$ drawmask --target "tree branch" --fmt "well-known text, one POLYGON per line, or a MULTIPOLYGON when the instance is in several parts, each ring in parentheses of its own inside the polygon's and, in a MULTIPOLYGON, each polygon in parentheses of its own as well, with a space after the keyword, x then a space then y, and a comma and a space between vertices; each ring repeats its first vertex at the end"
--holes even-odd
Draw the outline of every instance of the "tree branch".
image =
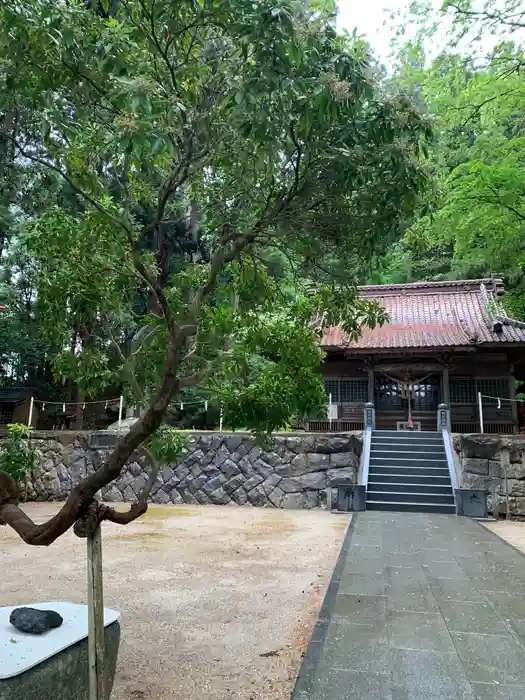
POLYGON ((155 296, 164 315, 170 335, 174 337, 177 328, 173 314, 163 290, 156 277, 148 272, 136 244, 131 227, 121 219, 113 215, 104 207, 75 183, 75 182, 61 167, 27 152, 16 140, 12 139, 17 149, 21 155, 57 173, 71 186, 74 191, 110 221, 125 231, 132 254, 135 268, 142 278, 150 288, 155 296))
POLYGON ((297 139, 294 128, 293 123, 290 126, 290 132, 292 140, 296 148, 297 154, 296 160, 293 163, 295 178, 294 188, 298 189, 299 185, 300 175, 300 170, 302 153, 302 149, 297 139))
POLYGON ((202 369, 194 373, 194 374, 183 377, 179 380, 179 385, 180 389, 195 386, 201 383, 209 376, 211 372, 213 367, 213 363, 211 361, 207 361, 206 366, 202 369))
POLYGON ((514 214, 519 220, 525 221, 525 214, 522 213, 517 209, 511 205, 505 203, 497 196, 493 199, 488 197, 484 197, 479 195, 472 195, 470 196, 464 196, 463 199, 467 200, 471 200, 479 202, 483 204, 489 204, 495 206, 500 206, 514 214))
POLYGON ((132 367, 129 366, 129 358, 126 358, 119 344, 111 334, 111 343, 118 355, 122 363, 127 376, 134 391, 136 400, 139 402, 144 398, 144 394, 136 378, 132 367))
POLYGON ((514 92, 520 92, 514 88, 512 88, 501 93, 497 95, 494 95, 486 99, 480 103, 476 105, 470 105, 470 107, 473 107, 473 110, 469 117, 460 125, 460 129, 461 128, 467 125, 469 121, 476 117, 484 106, 505 96, 514 92))
POLYGON ((177 369, 180 362, 183 339, 175 337, 169 345, 162 381, 149 406, 143 415, 119 441, 100 469, 86 477, 72 489, 65 503, 57 514, 41 525, 35 524, 9 497, 6 502, 4 493, 0 490, 0 519, 12 527, 26 543, 33 545, 49 545, 74 525, 76 521, 88 518, 91 505, 97 492, 117 478, 133 453, 160 425, 165 415, 172 396, 178 389, 177 369))
POLYGON ((455 10, 456 14, 467 16, 483 20, 493 20, 501 23, 501 24, 515 28, 525 28, 525 22, 517 21, 511 18, 514 17, 523 17, 523 12, 516 13, 516 15, 507 15, 498 12, 494 13, 486 11, 474 11, 461 8, 455 4, 449 3, 448 6, 455 10))
POLYGON ((60 175, 70 186, 76 193, 116 226, 123 229, 126 233, 130 234, 131 230, 127 223, 112 214, 96 200, 88 194, 80 187, 76 183, 61 167, 32 154, 27 151, 21 146, 17 140, 11 137, 7 136, 8 139, 12 140, 20 155, 53 171, 60 175))
MULTIPOLYGON (((103 521, 107 521, 122 525, 126 525, 132 522, 145 513, 148 509, 148 499, 155 483, 159 472, 160 466, 150 450, 143 445, 138 449, 145 454, 150 464, 151 469, 146 483, 140 491, 136 503, 131 504, 129 510, 124 512, 114 510, 116 509, 103 505, 98 507, 98 509, 100 519, 97 525, 103 521)), ((84 529, 77 533, 78 527, 75 531, 76 536, 84 536, 84 529)), ((93 527, 93 522, 90 526, 93 527)))

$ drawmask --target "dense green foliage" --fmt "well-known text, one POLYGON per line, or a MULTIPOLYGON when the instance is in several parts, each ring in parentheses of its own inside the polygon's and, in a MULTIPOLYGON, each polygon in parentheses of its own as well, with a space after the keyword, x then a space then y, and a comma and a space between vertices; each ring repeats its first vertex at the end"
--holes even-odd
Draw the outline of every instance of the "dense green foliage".
POLYGON ((411 40, 398 46, 398 62, 392 82, 413 100, 420 110, 432 120, 435 140, 429 150, 428 163, 434 179, 434 192, 422 214, 410 221, 405 234, 380 260, 372 280, 376 282, 402 282, 435 279, 451 279, 502 276, 509 291, 505 302, 510 313, 520 319, 525 319, 525 81, 523 77, 525 25, 521 4, 514 2, 490 2, 482 6, 466 2, 445 2, 440 13, 429 3, 414 3, 400 36, 404 41, 412 28, 411 40), (448 42, 439 54, 429 53, 443 26, 448 27, 448 42))
POLYGON ((22 424, 10 424, 7 428, 7 433, 0 443, 0 470, 7 473, 19 482, 23 482, 31 472, 35 464, 36 456, 30 440, 31 429, 22 424))
POLYGON ((356 284, 370 274, 372 263, 399 235, 419 204, 428 177, 419 155, 430 133, 426 122, 405 97, 378 84, 365 43, 335 34, 332 2, 319 2, 307 12, 299 1, 212 0, 205 2, 122 0, 99 4, 96 13, 83 2, 57 3, 45 0, 0 1, 0 52, 2 167, 12 185, 3 189, 3 275, 11 309, 3 332, 10 357, 0 358, 6 374, 29 382, 28 356, 32 351, 42 376, 74 384, 83 395, 94 395, 109 386, 122 383, 130 401, 144 410, 167 383, 172 405, 191 392, 223 406, 227 425, 267 431, 284 424, 291 416, 321 410, 325 398, 319 376, 318 319, 344 323, 350 333, 384 320, 379 308, 356 297, 356 284), (16 337, 22 284, 30 284, 25 313, 28 334, 16 337))

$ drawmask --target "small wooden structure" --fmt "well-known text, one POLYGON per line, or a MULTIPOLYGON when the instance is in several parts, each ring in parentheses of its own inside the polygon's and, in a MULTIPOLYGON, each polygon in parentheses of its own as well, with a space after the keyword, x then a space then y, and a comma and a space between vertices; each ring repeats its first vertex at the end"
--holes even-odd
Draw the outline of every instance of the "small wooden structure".
MULTIPOLYGON (((5 387, 0 389, 0 428, 5 428, 8 424, 15 423, 20 423, 27 424, 30 411, 31 397, 33 393, 32 389, 21 387, 5 387)), ((37 418, 37 413, 35 410, 32 417, 32 422, 33 428, 36 424, 37 418)))
POLYGON ((363 429, 363 405, 368 401, 375 404, 377 429, 395 429, 407 423, 423 430, 436 430, 437 405, 444 403, 450 406, 451 430, 459 433, 478 432, 480 428, 478 394, 497 397, 493 399, 483 398, 484 432, 505 434, 518 432, 518 410, 514 401, 516 380, 525 380, 525 323, 511 319, 505 314, 500 300, 505 291, 501 280, 485 280, 437 282, 361 287, 360 294, 384 307, 390 319, 386 324, 371 330, 366 328, 357 342, 350 342, 342 327, 328 327, 323 330, 321 344, 326 353, 322 368, 326 392, 332 398, 331 421, 326 415, 309 420, 306 427, 313 431, 346 431, 363 429))

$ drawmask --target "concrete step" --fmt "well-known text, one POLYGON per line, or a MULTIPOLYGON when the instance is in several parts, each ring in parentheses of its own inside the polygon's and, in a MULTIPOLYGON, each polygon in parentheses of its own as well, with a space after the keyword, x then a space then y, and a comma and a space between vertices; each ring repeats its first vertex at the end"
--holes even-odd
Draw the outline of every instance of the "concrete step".
POLYGON ((426 433, 420 432, 409 432, 387 431, 374 431, 372 434, 372 441, 396 441, 415 443, 427 442, 435 444, 443 444, 442 434, 435 432, 430 432, 426 433))
POLYGON ((454 498, 442 435, 437 432, 373 431, 372 438, 367 491, 367 509, 414 512, 455 513, 454 498))
POLYGON ((452 493, 446 494, 440 494, 420 492, 414 492, 406 493, 395 491, 379 491, 371 489, 367 491, 367 503, 370 501, 374 502, 378 501, 385 502, 401 502, 437 504, 445 504, 454 505, 454 498, 452 493))
POLYGON ((391 448, 386 448, 382 446, 372 445, 371 450, 371 457, 379 458, 393 456, 397 459, 417 460, 428 459, 433 459, 446 460, 446 454, 444 448, 432 450, 426 447, 424 449, 408 451, 404 449, 392 446, 391 448))
POLYGON ((408 501, 402 502, 392 502, 375 500, 367 501, 367 510, 395 511, 408 512, 423 512, 432 513, 455 514, 455 505, 430 503, 416 503, 408 501))
POLYGON ((440 451, 444 450, 444 445, 442 441, 436 442, 411 442, 403 441, 383 440, 373 439, 371 445, 371 449, 392 450, 398 450, 410 452, 417 452, 421 450, 428 451, 440 451))
POLYGON ((372 434, 382 436, 387 435, 391 435, 407 437, 420 437, 424 436, 431 437, 440 437, 441 433, 437 431, 406 431, 383 429, 377 429, 372 431, 372 434))
POLYGON ((367 492, 392 492, 408 494, 409 493, 427 493, 437 495, 444 495, 453 496, 453 491, 450 484, 435 484, 428 480, 423 483, 381 481, 375 480, 369 482, 367 492))
POLYGON ((368 484, 370 485, 378 482, 383 483, 397 483, 426 484, 450 486, 450 476, 447 469, 446 475, 445 473, 437 475, 430 475, 426 473, 393 473, 389 471, 376 471, 369 474, 368 484))
POLYGON ((450 478, 449 472, 447 467, 431 466, 433 467, 417 466, 412 466, 412 464, 400 464, 396 465, 388 464, 370 464, 369 469, 369 476, 370 476, 376 473, 383 473, 402 474, 406 475, 411 474, 421 476, 440 476, 450 478))
POLYGON ((438 432, 413 432, 378 430, 372 431, 373 439, 380 439, 385 440, 389 439, 394 440, 401 440, 410 441, 417 440, 442 441, 442 433, 438 432))
POLYGON ((393 454, 381 456, 371 455, 369 464, 376 466, 386 465, 385 466, 407 465, 424 468, 428 466, 447 468, 446 456, 442 457, 431 457, 427 458, 400 456, 396 453, 391 453, 393 454))

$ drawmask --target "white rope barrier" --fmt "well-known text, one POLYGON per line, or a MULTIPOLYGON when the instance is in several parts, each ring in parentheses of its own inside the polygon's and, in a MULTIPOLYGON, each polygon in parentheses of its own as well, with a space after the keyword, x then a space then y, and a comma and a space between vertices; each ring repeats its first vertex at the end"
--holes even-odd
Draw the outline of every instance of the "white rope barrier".
MULTIPOLYGON (((31 428, 35 406, 40 406, 44 413, 46 410, 46 406, 61 406, 64 415, 68 408, 75 408, 81 405, 83 410, 88 406, 103 404, 106 410, 109 406, 118 407, 118 425, 120 430, 122 422, 124 406, 124 396, 122 395, 116 398, 94 401, 83 401, 79 402, 65 401, 53 401, 36 399, 32 396, 30 400, 29 414, 27 425, 31 428)), ((190 401, 181 401, 179 405, 181 412, 189 407, 202 406, 205 412, 207 412, 209 403, 208 399, 199 399, 190 401)), ((221 409, 221 417, 222 415, 222 407, 221 409)))
POLYGON ((504 401, 514 402, 519 403, 525 403, 525 399, 516 399, 501 397, 486 395, 479 393, 478 392, 478 396, 481 396, 482 398, 486 398, 495 400, 499 402, 504 401))
POLYGON ((78 402, 66 401, 58 401, 40 400, 32 398, 32 403, 41 405, 44 411, 47 405, 63 406, 62 407, 64 413, 67 407, 72 407, 81 406, 84 408, 89 405, 104 404, 106 409, 111 403, 111 405, 119 403, 123 397, 119 397, 114 399, 101 400, 97 401, 82 401, 78 402))
POLYGON ((525 403, 525 399, 511 398, 502 397, 486 395, 478 391, 479 421, 480 419, 480 432, 484 434, 484 426, 483 403, 483 399, 488 399, 493 400, 497 402, 497 409, 500 410, 501 408, 501 402, 504 401, 516 403, 525 403))
MULTIPOLYGON (((123 401, 123 397, 105 400, 95 401, 84 401, 80 402, 64 401, 58 401, 40 400, 32 398, 31 400, 34 405, 38 404, 42 406, 45 411, 45 406, 50 405, 55 405, 62 406, 65 413, 65 408, 71 407, 75 407, 80 405, 84 408, 89 405, 104 404, 106 408, 111 405, 120 404, 121 400, 123 401)), ((180 410, 184 410, 187 406, 203 405, 204 409, 208 410, 209 400, 200 399, 202 400, 184 401, 179 403, 180 410)))

